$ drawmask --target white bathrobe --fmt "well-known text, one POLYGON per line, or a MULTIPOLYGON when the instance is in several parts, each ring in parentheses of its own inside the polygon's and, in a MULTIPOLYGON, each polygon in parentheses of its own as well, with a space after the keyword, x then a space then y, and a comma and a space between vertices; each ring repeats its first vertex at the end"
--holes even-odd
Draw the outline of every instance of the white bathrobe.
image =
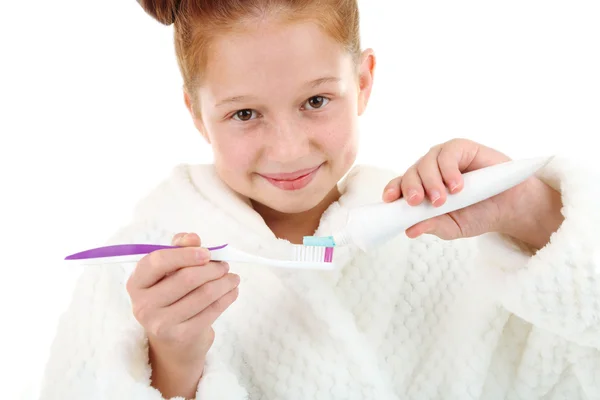
MULTIPOLYGON (((205 372, 198 386, 197 400, 282 399, 381 400, 392 399, 600 399, 600 181, 557 158, 538 175, 562 193, 564 222, 546 247, 535 253, 501 235, 489 234, 477 238, 446 241, 428 235, 412 240, 403 234, 367 255, 353 248, 335 248, 334 260, 339 268, 333 272, 287 270, 231 263, 231 270, 242 277, 238 300, 215 322, 216 340, 208 355, 205 372)), ((60 321, 42 388, 42 400, 61 399, 157 400, 164 398, 151 384, 145 331, 133 317, 125 283, 136 265, 107 265, 87 268, 76 287, 72 303, 60 321)), ((256 212, 217 178, 212 165, 181 165, 138 205, 133 221, 108 242, 169 244, 176 232, 197 232, 205 245, 229 244, 259 255, 273 255, 290 243, 276 238, 256 212)), ((383 187, 396 173, 358 165, 339 186, 343 196, 324 213, 316 235, 328 235, 343 226, 348 207, 380 201, 383 187)))

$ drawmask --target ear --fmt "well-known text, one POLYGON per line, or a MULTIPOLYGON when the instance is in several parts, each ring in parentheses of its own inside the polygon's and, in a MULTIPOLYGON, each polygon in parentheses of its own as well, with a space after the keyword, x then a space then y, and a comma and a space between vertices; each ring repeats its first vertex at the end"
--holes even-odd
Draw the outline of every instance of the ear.
POLYGON ((210 144, 210 140, 207 134, 203 123, 201 118, 198 113, 192 101, 191 97, 185 89, 184 91, 184 101, 187 108, 192 118, 194 124, 197 129, 207 142, 210 144))
POLYGON ((365 49, 361 56, 358 73, 359 73, 358 79, 359 87, 358 110, 358 115, 362 115, 366 109, 372 90, 376 61, 373 49, 365 49))

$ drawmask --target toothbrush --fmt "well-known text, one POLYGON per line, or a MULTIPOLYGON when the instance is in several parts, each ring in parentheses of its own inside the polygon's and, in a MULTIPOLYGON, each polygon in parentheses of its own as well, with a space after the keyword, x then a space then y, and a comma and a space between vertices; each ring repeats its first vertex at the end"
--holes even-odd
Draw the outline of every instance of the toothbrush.
MULTIPOLYGON (((319 243, 319 239, 315 239, 312 246, 296 245, 291 245, 289 259, 280 260, 261 257, 244 252, 227 244, 206 248, 211 252, 211 261, 219 261, 253 263, 284 268, 309 269, 332 270, 336 267, 333 261, 333 248, 319 243)), ((153 251, 178 248, 177 246, 173 246, 146 244, 121 244, 95 248, 67 256, 65 260, 86 265, 121 263, 134 263, 153 251)))
POLYGON ((551 156, 525 159, 505 162, 466 173, 462 175, 464 182, 463 188, 460 192, 453 194, 448 193, 447 199, 443 205, 436 207, 427 201, 415 206, 409 205, 404 198, 390 203, 381 202, 360 207, 350 210, 345 229, 328 237, 305 237, 303 242, 306 246, 315 243, 326 243, 330 246, 354 245, 365 252, 388 241, 412 226, 419 222, 460 209, 482 201, 501 193, 523 182, 551 161, 555 157, 551 156))

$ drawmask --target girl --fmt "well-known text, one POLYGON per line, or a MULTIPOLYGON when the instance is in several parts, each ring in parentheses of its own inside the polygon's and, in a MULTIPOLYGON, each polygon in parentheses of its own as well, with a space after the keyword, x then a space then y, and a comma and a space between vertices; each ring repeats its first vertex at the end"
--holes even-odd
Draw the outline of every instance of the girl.
POLYGON ((360 50, 357 0, 141 0, 142 7, 160 22, 175 25, 175 46, 184 84, 185 103, 197 128, 214 150, 214 165, 181 165, 138 206, 134 220, 118 232, 109 243, 175 243, 181 248, 154 252, 135 265, 94 267, 85 271, 76 288, 71 306, 62 318, 53 346, 42 391, 42 399, 358 399, 600 399, 600 301, 599 214, 596 209, 600 183, 558 159, 533 178, 502 194, 471 207, 420 223, 376 250, 365 254, 352 247, 335 249, 336 270, 332 272, 280 270, 263 266, 211 262, 207 246, 227 243, 267 258, 306 235, 329 235, 341 227, 349 207, 405 196, 413 206, 425 201, 441 206, 448 192, 462 191, 461 173, 506 161, 509 157, 482 145, 461 138, 435 146, 400 177, 373 167, 353 166, 357 150, 357 120, 366 108, 373 83, 375 60, 372 50, 360 50))

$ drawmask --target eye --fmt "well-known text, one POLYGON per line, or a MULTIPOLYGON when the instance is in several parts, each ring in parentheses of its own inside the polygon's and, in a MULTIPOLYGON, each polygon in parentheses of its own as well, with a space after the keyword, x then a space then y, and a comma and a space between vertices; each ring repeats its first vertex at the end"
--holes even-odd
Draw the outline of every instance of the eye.
POLYGON ((329 99, 325 97, 321 96, 314 96, 310 98, 309 98, 305 104, 306 109, 318 109, 324 107, 329 101, 329 99))
POLYGON ((249 109, 238 110, 235 114, 231 117, 242 122, 252 120, 250 119, 256 118, 256 111, 249 109))

